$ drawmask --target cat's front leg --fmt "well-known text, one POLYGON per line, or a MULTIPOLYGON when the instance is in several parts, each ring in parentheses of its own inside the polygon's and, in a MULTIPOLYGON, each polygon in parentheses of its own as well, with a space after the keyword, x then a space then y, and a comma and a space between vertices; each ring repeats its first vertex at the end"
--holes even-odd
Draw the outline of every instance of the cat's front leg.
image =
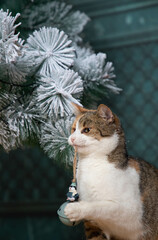
POLYGON ((104 202, 101 201, 97 202, 92 202, 80 201, 78 202, 70 203, 66 205, 65 212, 64 210, 66 216, 72 221, 87 220, 93 220, 101 218, 103 219, 105 218, 109 218, 115 214, 116 216, 117 208, 118 208, 117 204, 112 201, 108 201, 104 202))
POLYGON ((71 220, 69 221, 75 222, 73 221, 78 221, 82 220, 87 216, 88 204, 87 202, 79 201, 81 202, 76 202, 67 204, 67 205, 64 211, 65 215, 71 220))
POLYGON ((93 220, 100 219, 102 220, 113 219, 113 217, 120 219, 120 214, 121 216, 125 207, 120 204, 119 204, 116 202, 110 200, 108 201, 103 201, 105 202, 100 201, 96 202, 91 202, 81 201, 67 204, 67 205, 64 212, 65 212, 65 214, 71 221, 88 220, 93 220))

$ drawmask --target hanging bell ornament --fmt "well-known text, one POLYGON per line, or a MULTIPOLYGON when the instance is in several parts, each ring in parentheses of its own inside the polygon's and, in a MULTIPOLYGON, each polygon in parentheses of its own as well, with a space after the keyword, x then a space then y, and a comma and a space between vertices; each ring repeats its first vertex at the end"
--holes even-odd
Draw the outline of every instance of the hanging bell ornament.
POLYGON ((81 222, 79 221, 73 221, 75 222, 70 221, 68 217, 65 215, 64 210, 67 205, 67 204, 71 204, 71 202, 70 202, 66 201, 68 202, 63 203, 60 207, 57 212, 59 217, 60 221, 67 226, 75 226, 79 224, 81 222))
POLYGON ((78 193, 77 192, 76 175, 76 164, 77 166, 76 150, 75 153, 73 165, 73 179, 71 184, 69 188, 69 192, 67 194, 67 202, 63 203, 59 208, 57 212, 58 215, 61 222, 66 225, 69 226, 74 226, 79 224, 80 222, 81 221, 76 221, 74 222, 70 221, 68 217, 66 216, 64 212, 65 208, 68 205, 66 204, 70 204, 75 201, 78 201, 79 197, 78 193))

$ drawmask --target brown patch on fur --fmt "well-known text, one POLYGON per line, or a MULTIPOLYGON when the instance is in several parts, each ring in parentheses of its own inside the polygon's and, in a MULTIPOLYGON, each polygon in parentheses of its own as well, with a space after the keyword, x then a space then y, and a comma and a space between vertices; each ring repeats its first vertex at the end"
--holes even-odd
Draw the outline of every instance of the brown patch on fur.
POLYGON ((76 116, 84 114, 84 113, 93 111, 94 110, 89 110, 82 107, 72 102, 71 104, 73 105, 74 109, 74 113, 76 116))
POLYGON ((109 123, 102 118, 103 117, 98 116, 97 111, 93 111, 95 110, 88 112, 83 115, 82 116, 79 120, 79 124, 80 128, 85 128, 83 127, 90 128, 91 128, 91 131, 89 132, 89 136, 92 136, 99 140, 103 137, 107 137, 112 135, 113 134, 115 130, 115 126, 113 124, 109 123), (111 124, 111 127, 109 128, 108 124, 111 124))
POLYGON ((140 240, 158 240, 158 236, 154 236, 154 232, 153 234, 149 233, 150 234, 147 234, 139 239, 140 240))
POLYGON ((139 185, 143 207, 143 219, 142 217, 143 225, 147 228, 145 229, 149 229, 149 233, 143 238, 141 239, 148 240, 157 240, 158 238, 158 202, 157 198, 158 194, 158 169, 157 169, 150 164, 140 159, 141 160, 135 160, 139 162, 140 170, 140 183, 139 185))
POLYGON ((124 240, 119 238, 113 237, 109 239, 112 240, 124 240))
POLYGON ((139 173, 140 173, 140 168, 139 164, 135 159, 131 158, 129 160, 129 166, 133 168, 139 173))
POLYGON ((97 121, 96 115, 96 111, 91 111, 93 112, 87 112, 86 114, 82 115, 82 116, 79 120, 79 126, 81 130, 81 131, 85 128, 90 128, 90 132, 85 134, 88 136, 94 137, 95 139, 100 140, 102 138, 97 121))
POLYGON ((90 222, 89 221, 85 221, 84 225, 85 227, 85 231, 86 239, 89 240, 94 240, 92 239, 99 240, 103 240, 107 239, 105 235, 103 233, 101 229, 94 225, 90 222))
POLYGON ((78 115, 75 119, 72 126, 71 130, 71 134, 75 131, 76 127, 76 125, 79 119, 82 115, 78 115))
MULTIPOLYGON (((111 163, 114 163, 116 168, 125 169, 127 168, 128 164, 128 157, 126 148, 126 144, 125 139, 124 132, 120 124, 119 125, 116 125, 116 131, 118 135, 119 138, 117 147, 110 153, 108 157, 108 161, 111 163)), ((118 124, 118 122, 116 123, 118 124)))
POLYGON ((142 195, 141 193, 141 201, 144 202, 146 198, 147 196, 148 198, 149 192, 145 191, 142 195))
POLYGON ((114 114, 113 113, 114 117, 114 121, 116 126, 116 131, 118 134, 121 133, 122 129, 120 121, 118 117, 114 114))
POLYGON ((89 110, 82 107, 74 103, 71 104, 74 106, 76 117, 74 121, 71 129, 71 133, 73 133, 76 128, 76 125, 79 119, 83 116, 85 116, 83 115, 89 112, 93 112, 96 110, 89 110))

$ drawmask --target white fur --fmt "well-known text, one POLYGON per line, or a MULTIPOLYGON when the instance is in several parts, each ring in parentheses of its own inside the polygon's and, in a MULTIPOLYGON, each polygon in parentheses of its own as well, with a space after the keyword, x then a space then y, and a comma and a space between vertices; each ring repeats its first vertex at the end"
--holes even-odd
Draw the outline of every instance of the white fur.
POLYGON ((142 225, 141 221, 143 212, 139 187, 139 175, 135 169, 129 166, 126 170, 117 169, 114 164, 108 162, 108 154, 116 148, 119 140, 118 136, 115 132, 113 136, 100 139, 102 140, 97 140, 84 134, 82 134, 77 123, 76 131, 69 137, 69 143, 76 146, 79 153, 79 157, 77 173, 77 187, 80 198, 80 202, 69 204, 65 210, 66 215, 72 220, 79 220, 84 219, 93 221, 96 225, 100 227, 107 236, 114 235, 122 239, 138 240, 143 233, 142 225), (73 143, 71 140, 73 137, 73 143))

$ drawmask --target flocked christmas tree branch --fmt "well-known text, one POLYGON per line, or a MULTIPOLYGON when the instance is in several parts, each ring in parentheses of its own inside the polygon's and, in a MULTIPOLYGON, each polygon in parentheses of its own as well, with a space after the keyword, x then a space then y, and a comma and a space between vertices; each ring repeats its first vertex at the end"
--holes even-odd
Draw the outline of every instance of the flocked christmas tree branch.
POLYGON ((38 138, 40 145, 50 157, 68 163, 72 163, 73 157, 73 151, 67 142, 73 118, 73 114, 71 102, 87 105, 91 102, 101 99, 109 91, 114 93, 118 93, 122 90, 117 87, 114 81, 115 76, 113 64, 107 61, 107 57, 105 53, 101 53, 95 54, 91 47, 87 47, 84 43, 80 35, 88 21, 90 20, 87 15, 78 11, 73 11, 72 6, 62 2, 53 1, 45 4, 34 5, 33 2, 31 7, 27 8, 21 13, 22 23, 18 23, 19 14, 18 12, 14 18, 9 11, 0 10, 0 124, 0 145, 7 151, 9 151, 23 145, 29 139, 38 138), (20 38, 20 33, 17 32, 19 25, 29 32, 28 38, 24 40, 20 38))

